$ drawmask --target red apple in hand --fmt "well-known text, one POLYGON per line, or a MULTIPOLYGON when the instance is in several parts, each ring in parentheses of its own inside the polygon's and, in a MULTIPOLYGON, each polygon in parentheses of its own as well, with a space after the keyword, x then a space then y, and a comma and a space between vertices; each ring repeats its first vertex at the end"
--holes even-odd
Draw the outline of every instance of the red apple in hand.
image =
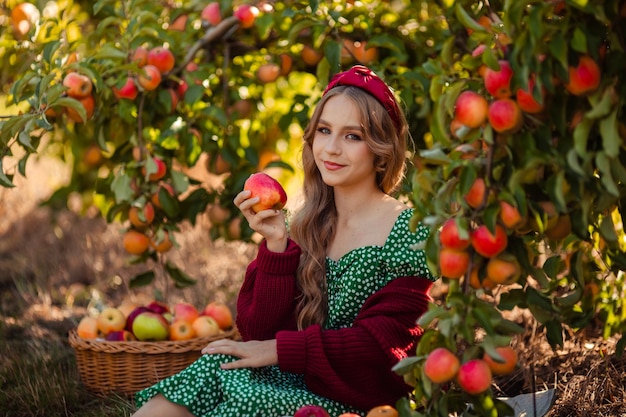
POLYGON ((244 190, 251 191, 251 198, 259 197, 260 201, 251 208, 256 213, 263 210, 272 209, 282 209, 285 205, 287 201, 287 195, 280 183, 270 176, 261 172, 252 174, 246 181, 244 184, 244 190))
POLYGON ((316 405, 306 405, 301 407, 294 413, 294 417, 331 417, 328 413, 323 407, 316 405))

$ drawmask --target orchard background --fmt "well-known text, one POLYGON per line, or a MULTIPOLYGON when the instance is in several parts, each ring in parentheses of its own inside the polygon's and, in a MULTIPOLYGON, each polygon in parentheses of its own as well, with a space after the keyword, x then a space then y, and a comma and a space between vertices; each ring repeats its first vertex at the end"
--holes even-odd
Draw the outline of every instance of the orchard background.
MULTIPOLYGON (((573 340, 611 340, 603 366, 623 371, 622 353, 625 347, 624 269, 626 265, 622 202, 626 178, 625 53, 626 2, 622 1, 451 1, 219 2, 218 7, 205 9, 209 1, 55 1, 27 3, 5 0, 0 13, 0 183, 6 214, 25 202, 28 181, 50 182, 57 170, 66 174, 44 198, 60 234, 66 210, 80 214, 69 223, 78 228, 85 219, 99 218, 115 230, 107 243, 122 250, 110 252, 125 260, 118 270, 87 271, 97 264, 82 263, 79 282, 89 285, 96 274, 109 284, 101 294, 93 292, 84 300, 88 308, 97 308, 119 294, 149 293, 164 298, 199 296, 193 288, 210 280, 218 297, 232 300, 239 277, 223 277, 228 261, 213 268, 210 278, 187 253, 199 226, 210 247, 230 251, 225 257, 246 264, 256 239, 231 203, 250 173, 265 169, 287 186, 292 208, 299 190, 298 161, 303 126, 331 75, 360 62, 371 67, 395 89, 409 120, 416 153, 401 194, 416 208, 415 222, 422 221, 433 229, 425 248, 441 294, 421 322, 426 329, 415 358, 396 367, 415 388, 413 397, 397 404, 402 416, 461 414, 470 402, 478 415, 506 415, 509 410, 498 400, 498 385, 471 394, 460 380, 433 382, 424 366, 431 352, 443 346, 463 363, 488 356, 500 360, 499 348, 512 345, 521 357, 529 328, 556 352, 573 340), (50 171, 30 176, 46 160, 50 171)), ((13 293, 25 292, 32 270, 3 262, 2 287, 13 293)), ((625 410, 624 387, 595 393, 594 410, 612 415, 625 410)), ((525 372, 519 391, 536 389, 535 372, 525 372)), ((30 248, 4 243, 7 261, 30 248)), ((35 292, 55 293, 43 270, 35 292)), ((5 224, 3 240, 9 241, 17 226, 5 224)), ((519 357, 518 369, 536 365, 536 351, 531 362, 519 357)), ((193 246, 193 257, 212 256, 193 246)), ((3 306, 2 318, 15 316, 3 306)), ((68 293, 73 277, 65 277, 68 293)), ((0 329, 11 328, 6 318, 0 329)))

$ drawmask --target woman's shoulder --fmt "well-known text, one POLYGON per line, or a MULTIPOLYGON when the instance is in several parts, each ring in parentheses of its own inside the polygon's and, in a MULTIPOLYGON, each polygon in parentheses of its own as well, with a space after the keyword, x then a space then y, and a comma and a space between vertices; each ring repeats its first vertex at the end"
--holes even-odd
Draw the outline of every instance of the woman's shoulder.
POLYGON ((392 273, 392 270, 397 275, 411 275, 422 276, 433 279, 428 268, 424 249, 425 243, 429 235, 429 228, 419 222, 416 227, 412 227, 412 220, 414 213, 414 209, 406 206, 399 214, 383 249, 382 255, 382 259, 392 273))

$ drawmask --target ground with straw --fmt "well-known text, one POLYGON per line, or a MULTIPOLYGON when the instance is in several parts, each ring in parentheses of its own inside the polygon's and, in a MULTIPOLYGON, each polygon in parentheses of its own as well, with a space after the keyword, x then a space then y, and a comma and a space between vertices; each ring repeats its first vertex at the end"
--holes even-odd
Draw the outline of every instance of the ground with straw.
MULTIPOLYGON (((63 166, 50 159, 42 158, 29 164, 27 181, 21 181, 15 190, 0 189, 0 417, 63 416, 129 416, 134 408, 133 400, 116 395, 101 397, 86 390, 81 384, 73 351, 67 341, 67 334, 84 314, 101 303, 117 304, 125 299, 146 300, 155 296, 151 289, 129 291, 127 285, 129 278, 142 270, 143 266, 129 264, 121 245, 120 224, 108 225, 90 209, 86 209, 78 203, 60 211, 38 206, 66 177, 63 166)), ((626 360, 615 357, 615 339, 604 340, 594 328, 568 333, 564 347, 552 351, 541 329, 527 312, 512 312, 512 318, 523 326, 527 331, 513 342, 520 356, 520 368, 511 376, 496 379, 495 388, 499 395, 510 396, 554 387, 558 395, 549 416, 626 416, 626 388, 623 383, 626 372, 626 360)), ((177 237, 182 247, 171 253, 171 260, 197 279, 199 283, 191 289, 177 290, 160 279, 158 289, 172 302, 184 300, 200 305, 210 300, 226 301, 232 307, 247 264, 256 254, 255 245, 238 242, 211 241, 208 231, 211 225, 203 216, 194 227, 187 225, 177 237)), ((439 282, 432 293, 439 303, 445 289, 439 282)))

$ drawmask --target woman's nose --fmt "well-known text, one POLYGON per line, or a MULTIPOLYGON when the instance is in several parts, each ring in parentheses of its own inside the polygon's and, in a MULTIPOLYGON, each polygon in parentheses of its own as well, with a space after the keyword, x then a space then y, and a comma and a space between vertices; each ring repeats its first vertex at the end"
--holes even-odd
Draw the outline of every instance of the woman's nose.
POLYGON ((331 135, 326 142, 325 151, 331 154, 336 154, 340 152, 340 148, 339 139, 336 135, 331 135))

